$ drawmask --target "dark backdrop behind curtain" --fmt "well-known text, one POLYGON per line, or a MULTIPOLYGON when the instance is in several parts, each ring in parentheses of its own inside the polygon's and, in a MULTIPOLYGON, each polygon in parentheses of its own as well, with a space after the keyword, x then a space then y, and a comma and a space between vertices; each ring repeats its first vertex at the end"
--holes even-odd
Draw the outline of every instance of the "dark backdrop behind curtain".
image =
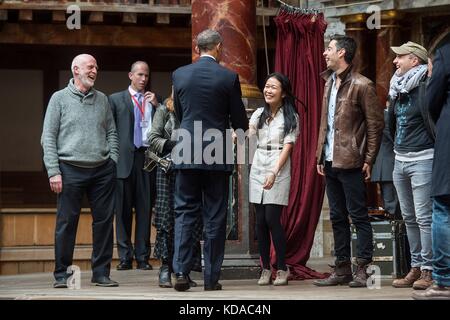
MULTIPOLYGON (((291 13, 281 10, 278 16, 274 18, 277 29, 277 35, 275 65, 275 70, 288 76, 292 84, 294 95, 306 105, 307 111, 298 101, 296 106, 300 116, 300 133, 291 156, 291 184, 289 204, 283 212, 281 220, 285 230, 287 243, 286 262, 289 266, 293 279, 300 279, 323 278, 325 274, 317 272, 305 266, 309 258, 318 221, 320 216, 324 193, 324 181, 316 172, 316 163, 315 154, 318 136, 323 88, 324 83, 319 74, 326 68, 325 62, 322 54, 324 50, 324 33, 326 29, 326 23, 322 14, 309 14, 291 13)), ((276 266, 273 246, 271 252, 272 264, 276 266)))

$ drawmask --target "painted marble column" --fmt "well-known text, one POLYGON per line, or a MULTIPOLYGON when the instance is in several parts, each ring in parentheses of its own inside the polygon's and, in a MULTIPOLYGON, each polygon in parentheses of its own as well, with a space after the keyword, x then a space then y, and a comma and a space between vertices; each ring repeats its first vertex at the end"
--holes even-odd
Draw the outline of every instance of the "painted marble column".
POLYGON ((389 90, 390 80, 395 70, 395 66, 393 65, 393 61, 395 55, 390 48, 392 46, 397 46, 401 45, 401 38, 399 20, 400 16, 398 12, 393 11, 382 12, 381 21, 381 29, 377 29, 376 46, 376 85, 377 95, 381 106, 385 106, 387 94, 389 90))
MULTIPOLYGON (((245 98, 256 98, 261 97, 261 93, 256 84, 256 1, 252 0, 192 0, 192 38, 195 39, 200 32, 208 28, 213 29, 219 32, 223 39, 223 50, 221 60, 221 64, 239 74, 243 96, 245 98)), ((199 56, 195 51, 195 44, 194 40, 192 45, 193 59, 194 62, 199 56)))
MULTIPOLYGON (((395 66, 393 64, 393 60, 395 56, 390 47, 401 45, 400 40, 400 27, 398 20, 400 17, 396 11, 387 11, 381 13, 381 28, 376 30, 376 47, 375 72, 376 76, 375 80, 376 86, 376 90, 380 108, 385 108, 391 78, 395 70, 395 66)), ((378 187, 375 193, 374 191, 368 193, 368 199, 372 201, 374 207, 383 207, 383 201, 381 191, 378 187)))
POLYGON ((373 32, 366 27, 366 15, 359 14, 345 17, 341 19, 345 24, 345 34, 353 38, 357 44, 357 48, 355 56, 353 60, 353 64, 356 71, 369 78, 375 82, 375 70, 373 62, 375 58, 374 52, 375 50, 375 44, 373 32))

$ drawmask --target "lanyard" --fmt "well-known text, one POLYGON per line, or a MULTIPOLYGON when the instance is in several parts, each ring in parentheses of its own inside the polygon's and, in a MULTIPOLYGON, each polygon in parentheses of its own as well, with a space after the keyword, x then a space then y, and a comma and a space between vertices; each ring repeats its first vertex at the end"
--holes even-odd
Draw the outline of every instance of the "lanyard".
POLYGON ((145 115, 145 106, 144 102, 145 104, 145 99, 143 99, 143 101, 142 105, 140 104, 139 103, 133 95, 130 95, 132 99, 140 111, 141 115, 141 119, 144 119, 145 115))

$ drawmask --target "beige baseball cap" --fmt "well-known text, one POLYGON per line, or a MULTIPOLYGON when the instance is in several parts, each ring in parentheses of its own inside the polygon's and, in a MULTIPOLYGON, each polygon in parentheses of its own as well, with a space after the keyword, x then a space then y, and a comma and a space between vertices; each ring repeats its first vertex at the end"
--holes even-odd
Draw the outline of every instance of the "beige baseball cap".
POLYGON ((422 46, 414 42, 410 41, 406 42, 408 43, 403 44, 400 46, 395 47, 391 47, 391 50, 398 55, 413 54, 420 58, 421 59, 425 62, 427 62, 428 56, 427 50, 422 46))

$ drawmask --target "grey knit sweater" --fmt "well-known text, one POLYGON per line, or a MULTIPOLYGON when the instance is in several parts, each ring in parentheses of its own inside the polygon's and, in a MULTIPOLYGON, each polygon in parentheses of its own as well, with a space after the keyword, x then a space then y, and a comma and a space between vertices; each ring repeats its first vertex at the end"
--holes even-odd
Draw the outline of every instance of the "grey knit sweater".
POLYGON ((117 164, 118 156, 118 138, 112 112, 106 96, 92 87, 86 95, 80 92, 75 86, 72 78, 67 87, 53 94, 48 105, 45 117, 41 142, 44 153, 44 161, 49 177, 61 174, 58 161, 63 161, 72 165, 85 168, 91 168, 98 167, 111 157, 117 164))

